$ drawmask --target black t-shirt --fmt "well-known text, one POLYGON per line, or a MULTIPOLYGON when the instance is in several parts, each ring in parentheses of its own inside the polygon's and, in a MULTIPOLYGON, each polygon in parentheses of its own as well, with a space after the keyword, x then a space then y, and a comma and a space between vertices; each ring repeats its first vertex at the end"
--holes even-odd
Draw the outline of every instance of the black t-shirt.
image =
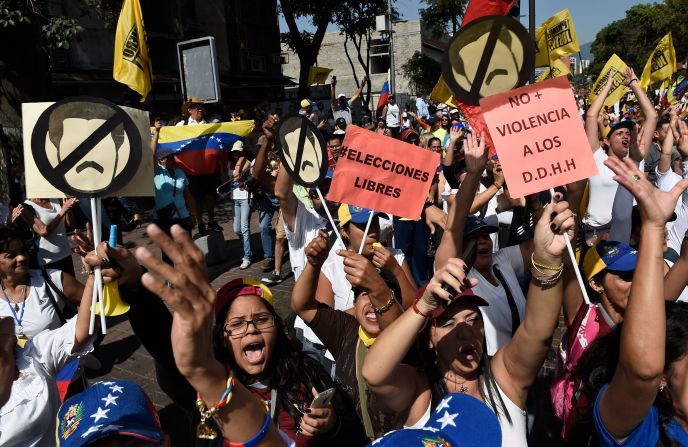
MULTIPOLYGON (((333 309, 323 305, 318 308, 315 316, 309 325, 324 345, 332 354, 336 362, 336 376, 350 394, 356 406, 356 409, 360 416, 361 411, 356 373, 356 363, 359 323, 355 318, 345 312, 333 309)), ((402 413, 390 411, 376 395, 368 391, 367 396, 368 408, 375 436, 379 437, 391 430, 400 429, 407 418, 407 411, 402 413)))

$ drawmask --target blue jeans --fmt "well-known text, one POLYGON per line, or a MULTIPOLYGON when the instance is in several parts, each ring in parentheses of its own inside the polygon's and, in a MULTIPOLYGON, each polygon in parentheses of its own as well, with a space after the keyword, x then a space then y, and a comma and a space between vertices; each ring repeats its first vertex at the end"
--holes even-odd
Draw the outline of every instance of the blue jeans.
POLYGON ((279 204, 274 197, 264 194, 261 199, 259 214, 259 218, 261 241, 265 259, 274 260, 274 244, 275 242, 273 233, 272 222, 273 215, 278 210, 279 204))
POLYGON ((235 233, 242 239, 244 254, 242 260, 246 260, 250 261, 252 257, 252 253, 250 237, 250 219, 251 211, 248 199, 242 199, 238 200, 234 200, 234 219, 233 226, 235 233))
POLYGON ((394 247, 403 251, 408 262, 416 284, 420 287, 429 281, 427 247, 429 230, 423 219, 416 221, 403 221, 395 217, 393 221, 394 233, 394 247))

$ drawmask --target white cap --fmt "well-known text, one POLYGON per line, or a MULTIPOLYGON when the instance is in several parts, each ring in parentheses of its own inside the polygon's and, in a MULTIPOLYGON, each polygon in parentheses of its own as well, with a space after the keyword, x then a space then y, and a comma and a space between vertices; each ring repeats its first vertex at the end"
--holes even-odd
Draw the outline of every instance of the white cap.
POLYGON ((459 113, 459 110, 455 108, 453 109, 451 109, 450 112, 452 114, 459 113))
POLYGON ((241 140, 237 140, 233 145, 231 149, 231 152, 236 151, 243 152, 243 150, 244 146, 242 141, 241 140))
POLYGON ((341 93, 337 95, 337 98, 346 98, 346 95, 342 93, 341 93))

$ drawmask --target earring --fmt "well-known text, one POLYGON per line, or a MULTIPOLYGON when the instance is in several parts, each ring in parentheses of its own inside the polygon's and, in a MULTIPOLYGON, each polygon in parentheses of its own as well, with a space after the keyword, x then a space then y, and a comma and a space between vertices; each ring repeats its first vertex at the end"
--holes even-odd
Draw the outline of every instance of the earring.
POLYGON ((665 383, 661 383, 659 387, 659 391, 660 393, 663 392, 666 386, 666 384, 665 383))

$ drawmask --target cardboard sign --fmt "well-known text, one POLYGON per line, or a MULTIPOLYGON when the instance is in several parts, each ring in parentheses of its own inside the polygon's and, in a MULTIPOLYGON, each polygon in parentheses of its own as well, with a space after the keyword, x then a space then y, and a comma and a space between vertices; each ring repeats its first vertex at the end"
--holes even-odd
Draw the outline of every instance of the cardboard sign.
POLYGON ((149 147, 150 138, 148 112, 118 106, 100 98, 86 97, 72 97, 53 103, 22 103, 23 136, 27 197, 48 198, 59 198, 67 196, 83 197, 130 196, 153 196, 153 162, 149 147))
POLYGON ((535 49, 527 31, 518 21, 510 17, 500 16, 487 16, 476 20, 464 27, 453 37, 448 46, 443 60, 442 73, 447 85, 458 99, 467 104, 478 105, 479 99, 512 89, 526 83, 534 69, 535 49))
POLYGON ((353 125, 348 125, 346 134, 327 199, 333 201, 370 209, 414 220, 419 219, 431 184, 439 163, 439 154, 364 129, 353 125))
POLYGON ((321 133, 312 122, 302 115, 296 115, 287 118, 280 124, 276 141, 276 147, 283 166, 295 183, 308 187, 316 186, 324 177, 327 171, 327 150, 326 143, 321 133))
POLYGON ((520 197, 593 176, 598 173, 569 82, 565 77, 558 77, 481 100, 481 105, 501 163, 511 196, 520 197))

